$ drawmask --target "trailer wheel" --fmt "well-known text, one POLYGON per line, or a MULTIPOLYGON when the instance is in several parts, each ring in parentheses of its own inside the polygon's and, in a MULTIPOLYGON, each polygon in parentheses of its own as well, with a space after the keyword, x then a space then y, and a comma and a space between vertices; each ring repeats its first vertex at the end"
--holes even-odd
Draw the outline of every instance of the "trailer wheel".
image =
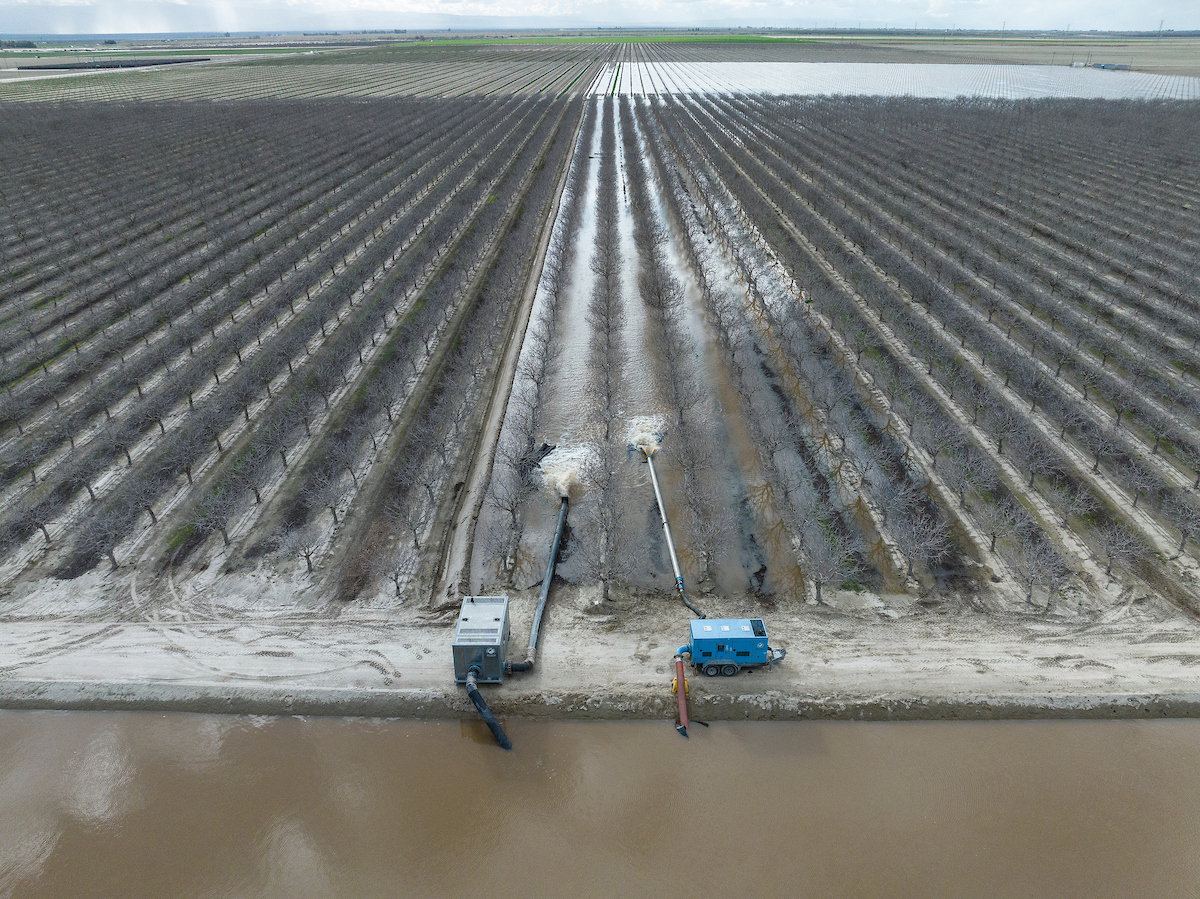
POLYGON ((713 677, 717 676, 720 672, 720 669, 715 664, 709 664, 704 667, 703 672, 706 676, 713 677))
POLYGON ((738 672, 738 666, 731 664, 727 664, 721 670, 721 672, 724 676, 729 677, 735 676, 738 672))

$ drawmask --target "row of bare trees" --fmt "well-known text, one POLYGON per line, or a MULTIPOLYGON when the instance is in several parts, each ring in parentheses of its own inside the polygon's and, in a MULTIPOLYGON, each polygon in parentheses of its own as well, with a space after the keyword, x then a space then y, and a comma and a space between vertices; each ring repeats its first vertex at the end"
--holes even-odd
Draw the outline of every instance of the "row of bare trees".
MULTIPOLYGON (((903 546, 900 576, 911 577, 918 562, 922 570, 936 571, 949 553, 947 510, 937 508, 932 499, 929 473, 908 456, 903 445, 873 422, 852 376, 844 370, 828 333, 815 328, 796 292, 769 286, 749 263, 738 260, 754 247, 766 255, 754 226, 739 222, 736 210, 754 199, 741 190, 738 176, 693 117, 673 116, 664 108, 661 119, 675 149, 696 178, 695 198, 723 197, 725 202, 709 206, 707 227, 720 227, 738 236, 727 241, 726 256, 734 259, 752 300, 750 313, 758 322, 759 339, 775 349, 779 385, 791 398, 782 411, 787 443, 797 451, 809 472, 813 489, 797 493, 795 483, 782 478, 781 509, 789 513, 802 550, 802 567, 814 586, 840 580, 864 563, 888 573, 903 546)), ((757 439, 773 449, 763 470, 779 469, 780 438, 761 426, 762 412, 747 417, 756 422, 757 439)))
MULTIPOLYGON (((179 264, 192 275, 165 286, 142 285, 136 302, 91 304, 95 330, 32 376, 24 375, 4 393, 16 414, 0 448, 9 460, 4 489, 12 501, 0 516, 4 546, 10 552, 35 532, 72 551, 62 558, 64 574, 82 570, 101 554, 117 564, 116 548, 145 521, 156 526, 167 508, 177 535, 168 546, 191 545, 217 531, 229 542, 232 517, 269 502, 284 484, 301 503, 282 510, 296 532, 323 505, 338 516, 347 492, 341 480, 358 485, 365 444, 378 451, 457 309, 460 329, 477 295, 445 260, 463 252, 462 272, 479 267, 498 247, 501 220, 530 199, 535 165, 560 161, 538 153, 564 118, 561 104, 501 101, 434 104, 406 101, 374 105, 318 104, 331 118, 332 131, 312 130, 314 178, 292 182, 302 165, 285 166, 276 189, 269 165, 256 174, 267 181, 265 218, 242 197, 222 209, 234 238, 202 241, 207 254, 183 246, 179 264), (50 378, 77 356, 80 363, 51 384, 50 378), (75 503, 86 492, 86 513, 75 503)), ((257 114, 274 114, 285 138, 300 130, 293 106, 261 104, 257 114)), ((450 353, 474 385, 486 378, 486 364, 450 353)), ((268 148, 261 128, 247 129, 251 160, 268 148)), ((16 297, 8 307, 15 318, 47 308, 16 297)), ((512 305, 516 288, 503 277, 489 284, 512 305)), ((111 251, 80 249, 80 272, 111 251)), ((64 327, 91 328, 62 303, 64 327)), ((180 213, 179 222, 213 214, 205 205, 180 213)), ((191 106, 163 110, 163 118, 192 116, 191 106)), ((458 406, 438 420, 466 420, 458 406)), ((153 248, 177 242, 168 232, 153 248)), ((302 542, 311 565, 314 540, 302 542)), ((57 109, 56 116, 70 120, 71 109, 57 109)), ((184 151, 166 141, 164 152, 184 151)))
POLYGON ((38 79, 0 84, 0 96, 6 104, 31 103, 85 102, 97 105, 166 101, 237 102, 325 97, 349 97, 367 100, 389 97, 542 96, 548 98, 581 94, 604 62, 614 56, 619 45, 483 46, 425 45, 417 55, 402 45, 381 44, 375 47, 350 50, 337 56, 294 54, 287 58, 242 59, 234 66, 163 66, 151 71, 110 71, 96 77, 76 79, 38 79))
POLYGON ((697 578, 702 584, 711 582, 734 528, 727 499, 728 489, 715 474, 724 468, 713 429, 712 403, 703 379, 705 374, 698 360, 700 350, 688 332, 683 286, 671 267, 667 251, 671 243, 668 220, 661 220, 653 202, 657 187, 649 160, 649 141, 644 114, 636 118, 629 97, 621 96, 620 121, 634 239, 638 254, 638 294, 654 325, 659 355, 652 362, 667 413, 666 429, 670 436, 668 462, 678 473, 682 492, 684 519, 678 522, 687 554, 696 559, 697 578))
MULTIPOLYGON (((1106 573, 1112 573, 1106 535, 1131 527, 1144 546, 1165 547, 1163 525, 1174 530, 1181 550, 1195 527, 1194 501, 1184 489, 1192 480, 1163 458, 1162 447, 1169 446, 1176 458, 1185 457, 1195 433, 1183 395, 1176 395, 1173 424, 1148 396, 1163 386, 1162 378, 1135 365, 1110 366, 1107 360, 1122 352, 1121 344, 1107 338, 1093 356, 1079 348, 1103 332, 1072 307, 1042 305, 1037 292, 997 289, 1012 277, 979 263, 966 230, 951 231, 934 220, 945 208, 941 197, 918 205, 915 186, 910 186, 906 204, 887 198, 887 179, 866 180, 846 159, 851 147, 861 149, 862 141, 841 134, 838 147, 823 146, 811 122, 785 131, 769 103, 730 100, 712 102, 700 112, 718 141, 712 156, 726 156, 730 183, 746 183, 743 206, 784 249, 795 239, 772 221, 779 209, 812 243, 819 263, 828 263, 844 282, 838 290, 814 294, 861 354, 881 325, 907 348, 901 367, 910 380, 932 379, 977 432, 988 435, 987 453, 1022 472, 1024 490, 1035 490, 1062 512, 1062 524, 1082 534, 1106 573), (1155 412, 1156 428, 1142 431, 1124 414, 1130 409, 1155 412), (1111 392, 1101 408, 1087 400, 1101 383, 1111 392), (1063 348, 1058 356, 1045 351, 1046 346, 1063 348)), ((936 419, 947 412, 943 403, 931 414, 920 409, 930 401, 904 399, 903 378, 896 370, 876 379, 932 460, 947 459, 942 473, 961 485, 983 448, 976 439, 964 442, 936 419)), ((1013 565, 1021 570, 1037 548, 1037 537, 1015 543, 1013 565)), ((799 282, 815 260, 802 252, 791 266, 799 282)), ((1187 393, 1186 379, 1173 372, 1166 379, 1187 393)), ((1136 551, 1123 557, 1145 573, 1136 551)), ((1052 533, 1050 522, 1039 520, 1038 531, 1052 533)), ((916 119, 921 104, 910 103, 907 111, 916 119)))
MULTIPOLYGON (((591 156, 577 148, 572 156, 571 169, 561 199, 539 281, 538 293, 521 349, 515 380, 510 394, 502 431, 496 450, 488 492, 488 509, 493 516, 485 527, 485 551, 501 582, 509 582, 513 576, 531 499, 543 486, 536 467, 542 456, 543 419, 562 346, 557 338, 562 304, 572 283, 571 271, 580 247, 577 239, 589 182, 591 156)), ((599 107, 589 103, 581 126, 581 147, 592 141, 599 107)))
MULTIPOLYGON (((380 269, 393 262, 409 240, 410 229, 440 208, 437 192, 413 183, 408 201, 392 218, 391 227, 379 230, 371 222, 387 211, 387 203, 372 211, 355 253, 345 244, 335 244, 313 254, 311 268, 274 296, 272 310, 259 308, 258 314, 273 321, 264 343, 262 333, 227 363, 210 355, 221 350, 216 340, 209 345, 211 354, 193 358, 166 387, 164 404, 179 394, 168 390, 180 384, 189 394, 186 413, 180 408, 178 427, 148 447, 137 478, 125 479, 105 498, 123 521, 126 535, 135 523, 128 510, 146 506, 146 502, 125 502, 120 491, 132 491, 141 496, 172 489, 180 473, 192 481, 192 470, 216 452, 216 469, 235 473, 219 478, 213 492, 224 496, 221 505, 232 502, 230 478, 239 483, 248 473, 255 479, 270 477, 266 464, 275 452, 247 460, 238 434, 256 430, 270 437, 273 446, 285 447, 294 441, 291 436, 301 425, 306 435, 321 406, 327 409, 331 395, 346 384, 345 367, 379 321, 382 292, 365 289, 375 286, 380 269), (207 382, 209 386, 200 402, 189 398, 207 382), (252 422, 251 408, 264 406, 266 410, 252 422), (239 450, 225 453, 233 444, 239 450)), ((72 566, 87 565, 92 554, 85 549, 96 542, 84 534, 72 566)), ((91 465, 103 465, 103 458, 91 453, 86 458, 91 465)), ((438 217, 442 230, 449 235, 455 226, 438 217)), ((281 452, 275 462, 286 466, 286 452, 281 452)), ((133 413, 145 407, 145 400, 132 406, 133 413)), ((137 427, 136 414, 125 427, 137 427)), ((208 525, 210 516, 202 516, 199 524, 208 525)), ((435 187, 448 179, 434 177, 435 187)))
POLYGON ((594 279, 586 317, 589 328, 587 402, 595 436, 589 470, 585 474, 589 502, 582 512, 580 551, 587 577, 600 583, 602 597, 608 600, 612 583, 628 568, 629 535, 622 527, 622 512, 627 498, 621 489, 620 468, 626 457, 619 404, 627 357, 622 335, 625 317, 621 280, 623 258, 618 227, 619 213, 615 103, 611 97, 602 101, 600 153, 595 205, 596 235, 590 265, 594 279))

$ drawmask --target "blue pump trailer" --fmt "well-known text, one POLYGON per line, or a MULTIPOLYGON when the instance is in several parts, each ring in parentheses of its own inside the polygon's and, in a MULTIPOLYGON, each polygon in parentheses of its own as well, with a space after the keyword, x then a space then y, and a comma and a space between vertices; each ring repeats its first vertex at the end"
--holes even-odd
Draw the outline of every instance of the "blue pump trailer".
POLYGON ((772 649, 768 644, 768 636, 762 619, 701 619, 690 621, 690 643, 679 648, 677 655, 690 654, 692 665, 708 676, 735 676, 740 669, 762 667, 785 658, 786 650, 772 649))

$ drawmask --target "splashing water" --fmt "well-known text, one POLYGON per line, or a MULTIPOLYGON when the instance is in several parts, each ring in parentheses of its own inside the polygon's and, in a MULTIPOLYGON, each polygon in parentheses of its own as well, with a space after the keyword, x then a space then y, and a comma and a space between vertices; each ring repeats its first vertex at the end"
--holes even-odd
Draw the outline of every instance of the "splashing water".
POLYGON ((586 469, 593 454, 592 449, 585 445, 567 447, 559 446, 542 459, 539 466, 545 486, 559 497, 570 497, 571 490, 579 485, 581 472, 586 469))
POLYGON ((655 455, 666 433, 667 425, 665 416, 659 415, 634 417, 630 421, 628 443, 649 455, 655 455))

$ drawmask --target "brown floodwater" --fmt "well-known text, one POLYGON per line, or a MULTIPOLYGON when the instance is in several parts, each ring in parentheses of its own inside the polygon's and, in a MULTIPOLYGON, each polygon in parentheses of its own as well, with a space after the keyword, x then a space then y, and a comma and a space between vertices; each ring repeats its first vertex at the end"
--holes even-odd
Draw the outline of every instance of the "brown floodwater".
POLYGON ((684 742, 667 722, 507 722, 516 750, 501 752, 476 722, 246 717, 140 713, 0 712, 0 897, 661 896, 1083 897, 1196 896, 1200 888, 1200 726, 1197 722, 714 723, 684 742))

